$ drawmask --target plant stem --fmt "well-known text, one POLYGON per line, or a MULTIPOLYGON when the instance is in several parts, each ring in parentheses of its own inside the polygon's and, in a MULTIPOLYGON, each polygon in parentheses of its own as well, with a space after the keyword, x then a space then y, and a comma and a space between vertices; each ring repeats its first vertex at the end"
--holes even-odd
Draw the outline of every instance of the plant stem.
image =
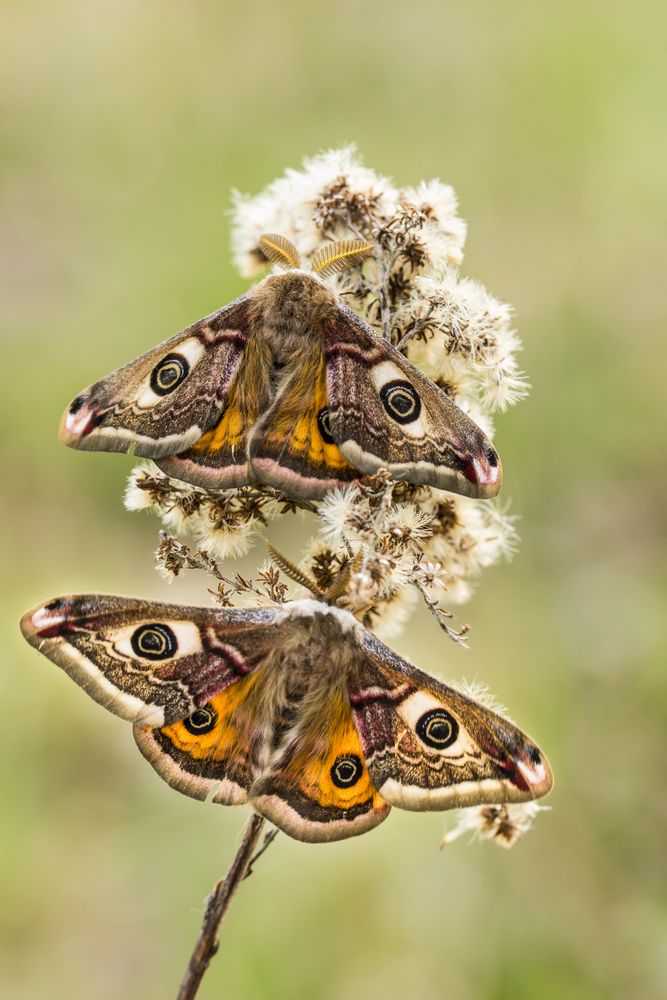
MULTIPOLYGON (((253 812, 245 828, 240 846, 226 876, 217 883, 208 898, 206 910, 202 926, 177 995, 177 1000, 192 1000, 196 995, 204 975, 211 960, 218 950, 218 936, 221 925, 232 899, 254 860, 253 853, 265 823, 265 819, 253 812)), ((271 840, 258 852, 257 857, 267 848, 271 840)))

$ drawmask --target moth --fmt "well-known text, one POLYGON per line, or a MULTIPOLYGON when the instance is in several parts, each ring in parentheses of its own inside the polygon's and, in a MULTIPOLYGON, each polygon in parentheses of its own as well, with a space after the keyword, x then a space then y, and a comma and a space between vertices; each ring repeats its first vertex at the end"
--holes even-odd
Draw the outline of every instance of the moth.
POLYGON ((544 796, 552 786, 551 768, 536 744, 508 720, 401 659, 356 620, 350 612, 317 600, 301 599, 270 607, 238 610, 187 607, 112 596, 63 596, 28 611, 20 625, 27 641, 63 669, 100 704, 131 723, 139 750, 168 785, 191 797, 227 805, 247 803, 294 839, 324 843, 361 834, 383 822, 392 806, 417 811, 524 801, 544 796))
POLYGON ((60 438, 72 448, 135 453, 155 460, 166 474, 200 487, 222 489, 264 483, 296 497, 318 499, 331 489, 386 468, 394 479, 437 487, 476 498, 493 497, 501 487, 502 471, 498 454, 485 434, 441 389, 360 318, 324 284, 323 278, 357 264, 372 252, 373 244, 347 240, 326 246, 315 255, 311 274, 301 269, 298 250, 282 236, 265 235, 259 244, 264 256, 286 270, 269 275, 242 296, 85 389, 70 404, 61 421, 60 438))

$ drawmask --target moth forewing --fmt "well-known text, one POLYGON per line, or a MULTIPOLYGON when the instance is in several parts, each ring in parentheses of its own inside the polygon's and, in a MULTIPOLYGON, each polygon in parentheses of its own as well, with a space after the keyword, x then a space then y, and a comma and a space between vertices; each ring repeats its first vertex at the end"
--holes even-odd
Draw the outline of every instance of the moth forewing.
POLYGON ((340 306, 335 324, 327 329, 325 340, 326 372, 330 430, 341 451, 350 463, 369 475, 385 467, 394 479, 431 486, 478 498, 495 496, 502 485, 502 468, 498 454, 487 436, 452 400, 398 351, 371 331, 347 306, 340 306))
POLYGON ((249 339, 247 294, 216 313, 201 320, 83 390, 69 405, 61 420, 60 436, 64 443, 76 449, 126 452, 132 449, 138 456, 154 458, 177 454, 195 443, 214 424, 225 407, 228 391, 241 364, 249 339))
POLYGON ((552 785, 552 773, 548 762, 535 743, 508 720, 404 661, 365 629, 359 634, 363 656, 350 687, 350 699, 370 775, 380 795, 392 805, 411 810, 440 810, 472 805, 525 801, 546 795, 552 785))

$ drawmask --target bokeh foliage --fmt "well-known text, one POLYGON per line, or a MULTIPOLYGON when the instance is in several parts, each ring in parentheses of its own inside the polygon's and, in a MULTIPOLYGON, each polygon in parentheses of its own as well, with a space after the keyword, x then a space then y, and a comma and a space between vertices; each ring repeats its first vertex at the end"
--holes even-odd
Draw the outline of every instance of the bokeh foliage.
MULTIPOLYGON (((378 831, 343 844, 308 847, 279 838, 238 897, 202 996, 376 998, 406 994, 462 1000, 663 996, 667 989, 664 776, 667 767, 663 560, 659 549, 666 425, 661 410, 667 373, 663 345, 664 130, 664 9, 651 3, 417 3, 256 4, 35 1, 5 4, 0 63, 2 181, 3 515, 0 878, 2 882, 0 992, 17 1000, 171 996, 190 950, 205 893, 232 855, 244 814, 181 798, 158 780, 133 748, 128 726, 106 714, 22 642, 15 623, 25 608, 55 593, 80 590, 166 596, 166 585, 151 571, 156 522, 123 512, 120 499, 131 458, 68 452, 55 439, 65 402, 83 385, 236 295, 245 287, 228 263, 229 189, 257 190, 308 152, 356 140, 368 164, 405 184, 438 174, 454 185, 470 228, 464 270, 515 305, 534 393, 497 422, 507 493, 522 516, 522 551, 511 565, 488 571, 464 616, 473 626, 470 653, 450 645, 424 615, 396 645, 414 661, 445 676, 483 678, 549 754, 557 779, 550 812, 512 853, 460 842, 438 854, 442 816, 395 813, 378 831)), ((204 581, 192 577, 168 591, 175 599, 205 600, 204 581)), ((296 519, 271 535, 289 554, 299 536, 296 519)))

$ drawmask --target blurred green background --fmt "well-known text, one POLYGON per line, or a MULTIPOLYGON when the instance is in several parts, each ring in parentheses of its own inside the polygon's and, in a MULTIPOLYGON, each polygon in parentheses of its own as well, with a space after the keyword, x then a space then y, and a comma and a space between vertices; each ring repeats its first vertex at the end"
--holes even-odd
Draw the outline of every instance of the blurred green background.
MULTIPOLYGON (((448 644, 424 614, 395 645, 416 662, 445 676, 483 679, 550 755, 557 786, 533 833, 510 852, 462 841, 438 853, 444 817, 395 812, 377 832, 333 846, 304 846, 280 836, 236 900, 201 997, 363 998, 658 998, 667 994, 664 597, 664 555, 660 551, 666 437, 664 325, 665 7, 654 3, 423 2, 193 4, 29 0, 5 3, 0 58, 2 121, 2 473, 3 477, 0 869, 1 995, 16 1000, 173 996, 199 926, 203 898, 234 852, 245 813, 202 805, 170 791, 138 756, 127 725, 104 712, 21 640, 16 623, 24 609, 56 593, 94 590, 203 601, 206 581, 193 576, 168 590, 151 569, 158 521, 124 512, 120 500, 131 458, 69 452, 55 438, 64 404, 85 384, 238 294, 245 286, 229 266, 229 189, 255 192, 305 154, 355 140, 369 165, 405 184, 438 175, 455 186, 470 229, 464 270, 514 305, 533 393, 497 424, 508 495, 521 516, 522 549, 513 563, 488 571, 462 617, 473 625, 470 653, 448 644)), ((272 536, 296 553, 296 524, 272 536)))

